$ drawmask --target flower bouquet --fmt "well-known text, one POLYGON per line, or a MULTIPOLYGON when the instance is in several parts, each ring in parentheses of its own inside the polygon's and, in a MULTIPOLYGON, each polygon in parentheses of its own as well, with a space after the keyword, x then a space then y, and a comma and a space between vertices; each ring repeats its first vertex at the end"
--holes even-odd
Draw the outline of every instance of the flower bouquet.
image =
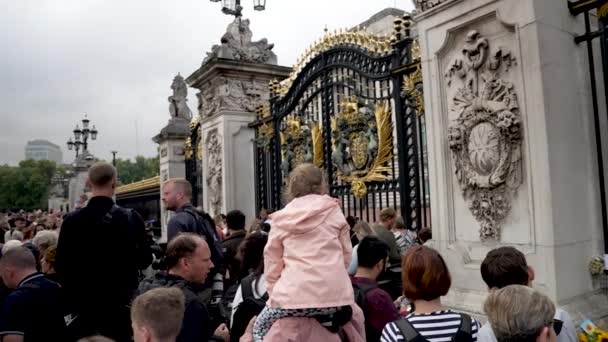
POLYGON ((579 341, 584 342, 608 342, 608 332, 602 330, 597 327, 593 322, 589 320, 585 320, 579 325, 582 331, 579 335, 579 341))

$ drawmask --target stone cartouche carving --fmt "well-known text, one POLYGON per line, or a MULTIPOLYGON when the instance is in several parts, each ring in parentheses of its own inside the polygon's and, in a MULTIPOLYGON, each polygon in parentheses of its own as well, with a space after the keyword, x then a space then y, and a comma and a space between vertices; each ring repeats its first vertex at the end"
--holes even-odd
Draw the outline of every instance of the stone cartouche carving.
POLYGON ((480 224, 480 237, 482 241, 500 239, 501 223, 511 210, 511 199, 522 182, 522 158, 521 154, 522 126, 521 114, 514 85, 499 76, 508 72, 516 62, 510 53, 501 48, 490 54, 489 41, 474 30, 469 32, 462 50, 462 58, 454 60, 446 71, 445 76, 448 87, 457 86, 455 94, 450 100, 449 110, 457 117, 450 124, 448 131, 448 141, 452 154, 456 177, 468 206, 473 215, 480 224))
POLYGON ((170 105, 169 110, 172 118, 181 118, 185 119, 189 121, 192 119, 192 113, 187 104, 187 85, 183 77, 179 73, 175 77, 171 86, 171 88, 173 91, 173 95, 168 98, 170 105))
POLYGON ((221 45, 214 45, 203 62, 203 64, 216 57, 250 62, 272 64, 277 64, 277 57, 272 51, 274 44, 269 44, 266 38, 258 41, 252 41, 252 32, 249 26, 250 24, 249 19, 242 19, 239 17, 232 23, 228 27, 221 39, 221 45))
POLYGON ((221 214, 222 204, 222 146, 220 137, 217 129, 209 131, 205 142, 207 155, 207 169, 206 180, 208 188, 208 207, 213 215, 221 214))
POLYGON ((340 180, 351 185, 351 191, 358 199, 367 196, 367 182, 380 181, 387 179, 391 169, 388 164, 393 156, 392 114, 388 102, 378 103, 370 103, 353 97, 341 103, 341 112, 332 121, 331 127, 332 131, 333 149, 331 159, 340 180))

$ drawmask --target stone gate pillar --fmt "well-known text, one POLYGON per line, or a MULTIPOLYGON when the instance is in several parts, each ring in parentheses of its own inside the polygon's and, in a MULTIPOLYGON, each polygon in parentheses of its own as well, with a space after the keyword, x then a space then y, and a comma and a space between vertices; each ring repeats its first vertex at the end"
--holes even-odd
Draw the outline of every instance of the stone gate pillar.
POLYGON ((588 66, 585 47, 575 45, 574 36, 584 32, 583 19, 570 16, 565 0, 416 0, 418 13, 415 18, 421 46, 432 206, 433 239, 448 264, 453 276, 452 288, 446 300, 448 305, 479 314, 488 291, 480 276, 480 264, 489 250, 504 245, 512 245, 522 251, 536 271, 535 287, 547 294, 579 321, 583 317, 599 320, 608 314, 608 300, 600 292, 588 269, 589 260, 596 255, 603 255, 601 222, 588 66))
POLYGON ((201 90, 198 94, 201 128, 203 192, 203 207, 212 216, 236 209, 243 211, 250 222, 255 216, 254 170, 254 130, 248 126, 254 120, 257 107, 268 103, 269 96, 268 85, 269 81, 275 79, 281 80, 287 77, 291 69, 276 65, 277 61, 276 55, 271 51, 273 45, 267 43, 266 38, 256 42, 251 40, 252 35, 248 20, 236 19, 228 28, 222 39, 222 45, 214 46, 200 68, 190 75, 186 80, 190 86, 201 90))
POLYGON ((160 207, 161 209, 161 241, 167 241, 167 224, 171 214, 167 211, 162 203, 162 186, 163 182, 171 178, 185 178, 186 174, 184 150, 184 144, 190 133, 189 128, 189 124, 192 117, 191 112, 186 103, 187 99, 187 86, 182 76, 178 74, 174 79, 171 88, 173 91, 173 96, 168 97, 170 118, 167 125, 163 128, 159 134, 152 139, 159 145, 159 152, 161 199, 160 207))

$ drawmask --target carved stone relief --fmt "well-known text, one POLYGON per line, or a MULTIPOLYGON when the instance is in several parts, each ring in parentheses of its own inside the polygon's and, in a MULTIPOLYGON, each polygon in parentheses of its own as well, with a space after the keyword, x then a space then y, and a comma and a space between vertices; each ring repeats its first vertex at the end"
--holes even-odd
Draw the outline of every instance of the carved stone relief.
POLYGON ((207 166, 206 179, 208 196, 207 200, 208 207, 213 215, 220 214, 222 209, 222 175, 223 171, 222 166, 222 148, 221 137, 220 137, 217 129, 213 129, 208 134, 205 142, 207 159, 207 166))
POLYGON ((442 3, 448 1, 446 0, 414 0, 414 3, 416 8, 416 12, 419 13, 426 11, 442 3))
POLYGON ((471 212, 481 226, 479 232, 481 241, 500 239, 501 223, 511 210, 511 199, 522 182, 522 158, 521 153, 522 123, 520 110, 514 85, 503 78, 517 62, 511 53, 502 48, 497 48, 491 55, 489 40, 473 29, 467 35, 462 50, 462 58, 458 58, 451 62, 445 73, 447 88, 455 87, 454 96, 450 97, 449 109, 453 119, 448 129, 448 140, 456 176, 464 198, 471 212))
POLYGON ((272 50, 275 44, 269 44, 266 38, 258 41, 252 41, 252 32, 249 26, 251 22, 247 19, 236 18, 228 27, 221 39, 221 45, 214 45, 203 62, 204 64, 211 59, 217 57, 249 62, 273 64, 277 64, 277 57, 272 50))
POLYGON ((255 112, 257 108, 269 100, 269 96, 266 83, 254 80, 249 81, 245 80, 231 79, 224 77, 217 77, 204 87, 198 96, 199 102, 199 111, 202 117, 207 117, 213 115, 222 110, 249 112, 255 112))

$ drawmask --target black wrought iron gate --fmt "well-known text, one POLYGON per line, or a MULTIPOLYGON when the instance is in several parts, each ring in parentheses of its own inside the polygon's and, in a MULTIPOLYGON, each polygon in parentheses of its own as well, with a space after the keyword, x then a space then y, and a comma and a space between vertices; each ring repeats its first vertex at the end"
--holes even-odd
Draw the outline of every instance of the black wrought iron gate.
POLYGON ((284 205, 282 194, 285 178, 296 165, 306 162, 313 163, 325 170, 330 187, 331 195, 340 199, 345 213, 370 222, 377 222, 380 210, 390 207, 400 211, 408 226, 418 229, 431 225, 427 174, 424 111, 422 101, 422 80, 417 42, 410 36, 410 17, 396 20, 393 35, 390 39, 378 38, 358 30, 327 34, 304 55, 289 78, 281 82, 273 81, 270 85, 271 100, 269 104, 258 109, 258 120, 250 126, 255 127, 257 144, 255 149, 257 208, 279 208, 284 205))

